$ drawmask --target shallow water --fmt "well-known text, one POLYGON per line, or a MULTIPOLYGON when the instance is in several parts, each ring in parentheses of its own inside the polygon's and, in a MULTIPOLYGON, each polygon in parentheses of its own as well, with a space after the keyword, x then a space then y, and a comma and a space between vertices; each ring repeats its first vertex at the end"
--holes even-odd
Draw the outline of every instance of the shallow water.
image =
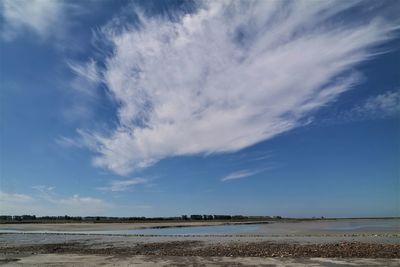
POLYGON ((389 230, 395 230, 400 231, 400 220, 396 219, 378 220, 371 220, 365 219, 367 220, 355 220, 337 221, 326 227, 325 230, 342 231, 359 231, 378 230, 382 231, 389 230))
POLYGON ((253 224, 231 225, 198 226, 184 227, 155 228, 141 229, 114 229, 111 225, 109 229, 85 230, 67 230, 63 229, 50 231, 44 230, 26 230, 5 225, 0 225, 0 233, 51 233, 84 234, 122 235, 214 235, 263 235, 268 236, 294 234, 299 235, 313 233, 334 233, 343 232, 347 233, 362 232, 391 232, 400 233, 400 219, 352 219, 350 220, 339 220, 313 221, 273 223, 269 224, 253 224))
POLYGON ((258 230, 260 226, 259 224, 253 224, 249 225, 227 225, 205 226, 180 227, 160 228, 137 229, 131 230, 107 230, 85 231, 24 231, 12 229, 0 230, 0 233, 58 233, 81 234, 94 234, 117 235, 219 235, 242 234, 248 234, 254 232, 258 230))

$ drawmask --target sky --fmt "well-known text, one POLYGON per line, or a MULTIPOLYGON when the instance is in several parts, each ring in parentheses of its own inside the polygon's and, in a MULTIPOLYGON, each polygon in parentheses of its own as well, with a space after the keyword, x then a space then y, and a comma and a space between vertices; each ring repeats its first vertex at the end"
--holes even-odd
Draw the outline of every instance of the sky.
POLYGON ((290 1, 150 1, 106 0, 100 1, 0 0, 0 214, 138 216, 179 216, 185 214, 231 214, 297 217, 367 217, 400 216, 400 17, 400 1, 290 1))

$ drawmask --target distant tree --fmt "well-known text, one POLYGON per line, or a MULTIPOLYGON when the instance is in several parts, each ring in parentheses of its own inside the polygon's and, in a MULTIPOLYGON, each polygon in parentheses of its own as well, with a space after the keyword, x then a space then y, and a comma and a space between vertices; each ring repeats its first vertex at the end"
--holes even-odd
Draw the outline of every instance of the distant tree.
POLYGON ((217 220, 228 220, 232 219, 232 216, 230 215, 214 215, 214 219, 217 220))
POLYGON ((211 215, 203 215, 203 219, 206 220, 213 220, 213 216, 211 215))
POLYGON ((233 218, 231 219, 240 220, 245 219, 245 216, 241 215, 235 215, 231 217, 233 218))
POLYGON ((190 218, 192 220, 202 220, 203 216, 201 215, 191 215, 190 218))

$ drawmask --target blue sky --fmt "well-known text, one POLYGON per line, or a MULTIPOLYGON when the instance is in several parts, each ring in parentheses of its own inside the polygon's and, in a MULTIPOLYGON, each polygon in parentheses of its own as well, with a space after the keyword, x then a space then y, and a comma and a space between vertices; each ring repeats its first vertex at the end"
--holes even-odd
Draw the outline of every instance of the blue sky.
POLYGON ((225 214, 341 217, 400 216, 400 52, 399 21, 400 4, 396 1, 224 1, 46 1, 2 0, 0 8, 0 214, 147 216, 172 216, 186 214, 225 214))

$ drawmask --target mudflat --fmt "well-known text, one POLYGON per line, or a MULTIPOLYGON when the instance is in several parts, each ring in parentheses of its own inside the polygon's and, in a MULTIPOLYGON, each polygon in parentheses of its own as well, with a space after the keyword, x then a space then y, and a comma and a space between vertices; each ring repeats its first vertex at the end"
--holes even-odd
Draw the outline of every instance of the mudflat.
POLYGON ((97 255, 62 254, 42 254, 25 257, 21 259, 11 259, 7 261, 0 262, 6 266, 136 266, 140 267, 167 266, 243 266, 269 266, 308 267, 330 266, 335 267, 342 266, 381 266, 396 267, 400 265, 400 260, 396 259, 380 259, 358 258, 345 259, 331 258, 287 258, 243 257, 177 257, 171 256, 167 257, 153 256, 140 256, 120 257, 97 255))
MULTIPOLYGON (((258 225, 256 230, 250 233, 186 235, 133 235, 85 234, 61 232, 57 233, 0 233, 0 263, 7 265, 34 266, 56 265, 95 266, 100 263, 115 266, 135 265, 141 266, 276 266, 398 266, 400 262, 400 234, 397 228, 398 221, 362 222, 344 220, 339 222, 319 221, 297 222, 283 222, 258 225)), ((17 225, 18 229, 67 231, 66 229, 89 231, 94 229, 107 230, 138 229, 144 225, 114 224, 95 224, 17 225)), ((151 224, 155 227, 170 227, 175 224, 151 224)), ((1 230, 14 229, 8 225, 1 225, 1 230)), ((189 226, 205 225, 193 223, 189 226)))
POLYGON ((198 221, 200 222, 192 221, 182 222, 146 222, 142 223, 138 222, 130 223, 43 223, 33 224, 35 223, 27 224, 22 223, 18 224, 0 224, 0 231, 10 229, 24 231, 98 231, 105 230, 109 231, 116 230, 128 230, 156 228, 188 227, 201 226, 214 226, 221 225, 244 224, 259 224, 270 223, 270 221, 245 221, 235 222, 213 221, 198 221))

